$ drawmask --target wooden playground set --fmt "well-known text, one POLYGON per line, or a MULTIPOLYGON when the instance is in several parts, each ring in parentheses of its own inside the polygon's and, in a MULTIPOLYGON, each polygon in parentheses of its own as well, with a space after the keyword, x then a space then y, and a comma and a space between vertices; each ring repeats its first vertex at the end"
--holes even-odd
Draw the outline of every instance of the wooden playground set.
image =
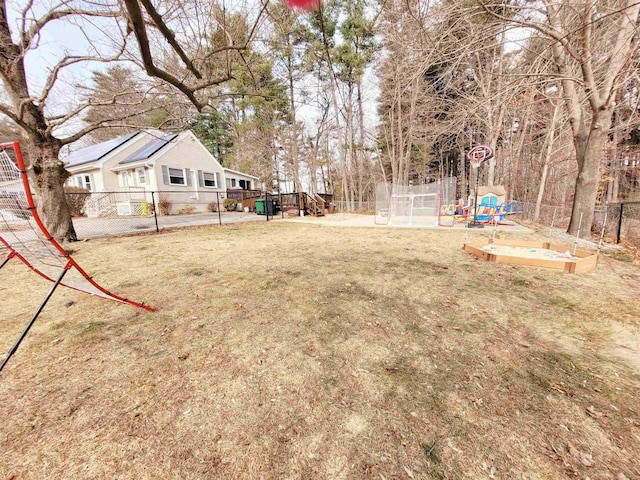
POLYGON ((490 187, 478 187, 478 204, 477 211, 474 207, 475 195, 469 195, 466 206, 461 198, 456 204, 442 204, 439 209, 438 218, 438 226, 452 226, 458 223, 476 222, 481 224, 510 226, 514 226, 517 224, 508 218, 519 214, 519 205, 516 200, 506 201, 505 196, 505 188, 502 186, 494 186, 490 187))

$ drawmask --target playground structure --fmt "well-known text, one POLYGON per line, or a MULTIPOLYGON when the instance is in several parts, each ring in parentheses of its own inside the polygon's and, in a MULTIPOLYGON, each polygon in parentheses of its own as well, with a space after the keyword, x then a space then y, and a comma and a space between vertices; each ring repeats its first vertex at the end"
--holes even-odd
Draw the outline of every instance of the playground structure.
MULTIPOLYGON (((456 201, 456 187, 457 181, 455 177, 447 177, 431 183, 414 186, 410 186, 384 183, 378 184, 376 194, 376 209, 375 224, 380 225, 417 227, 451 227, 458 224, 476 220, 474 204, 475 192, 469 195, 466 205, 460 201, 456 201)), ((477 222, 483 224, 516 225, 507 218, 518 213, 519 207, 516 201, 509 202, 505 200, 505 190, 503 186, 478 187, 478 195, 477 222)))
POLYGON ((590 252, 574 248, 572 252, 565 246, 544 242, 497 239, 488 238, 464 244, 463 249, 468 252, 490 262, 527 266, 550 270, 558 270, 573 274, 586 273, 595 270, 597 265, 598 255, 590 252))
POLYGON ((477 214, 477 222, 481 224, 508 225, 515 225, 507 218, 519 213, 519 205, 517 201, 506 201, 506 190, 502 185, 495 186, 482 186, 477 189, 478 194, 476 198, 474 190, 468 198, 468 205, 457 204, 443 205, 440 220, 441 225, 450 225, 461 222, 474 221, 476 214, 473 203, 475 198, 479 199, 477 214))
POLYGON ((90 277, 60 244, 52 236, 47 230, 38 214, 29 182, 23 156, 18 142, 0 144, 0 256, 5 257, 0 262, 0 269, 6 265, 11 259, 16 258, 41 277, 54 284, 0 366, 0 372, 15 352, 59 285, 150 311, 155 311, 150 306, 130 300, 109 292, 90 277))

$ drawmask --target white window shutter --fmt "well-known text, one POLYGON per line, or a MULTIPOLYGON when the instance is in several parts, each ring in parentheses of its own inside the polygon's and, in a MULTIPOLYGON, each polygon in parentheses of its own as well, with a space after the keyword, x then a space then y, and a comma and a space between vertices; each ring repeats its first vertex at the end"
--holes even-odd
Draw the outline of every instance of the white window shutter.
POLYGON ((218 172, 215 173, 216 183, 216 188, 220 188, 220 173, 218 172))
POLYGON ((185 168, 186 184, 188 186, 192 186, 191 170, 187 168, 186 170, 185 168))
POLYGON ((162 165, 163 182, 165 185, 169 185, 170 184, 170 180, 168 166, 164 165, 162 165))
POLYGON ((204 187, 204 180, 203 171, 201 170, 197 170, 198 182, 199 187, 204 187))

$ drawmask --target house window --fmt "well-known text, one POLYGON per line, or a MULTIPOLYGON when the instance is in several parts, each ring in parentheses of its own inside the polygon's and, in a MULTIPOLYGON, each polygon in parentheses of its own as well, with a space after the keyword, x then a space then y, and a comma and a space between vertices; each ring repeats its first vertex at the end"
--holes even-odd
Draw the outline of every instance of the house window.
POLYGON ((140 185, 145 185, 146 183, 146 172, 144 168, 139 168, 136 170, 138 183, 140 185))
POLYGON ((207 187, 217 187, 216 182, 216 177, 214 173, 204 172, 203 173, 204 186, 207 187))
POLYGON ((186 183, 185 174, 184 170, 181 169, 169 168, 169 176, 170 184, 179 185, 185 185, 186 183))
POLYGON ((75 177, 75 183, 77 187, 86 189, 90 191, 92 190, 91 179, 91 175, 89 174, 83 174, 75 177))
POLYGON ((130 186, 129 185, 129 176, 127 171, 122 171, 118 173, 119 179, 119 186, 124 187, 130 186))
POLYGON ((236 179, 233 179, 232 177, 231 182, 231 186, 232 188, 236 187, 236 179))

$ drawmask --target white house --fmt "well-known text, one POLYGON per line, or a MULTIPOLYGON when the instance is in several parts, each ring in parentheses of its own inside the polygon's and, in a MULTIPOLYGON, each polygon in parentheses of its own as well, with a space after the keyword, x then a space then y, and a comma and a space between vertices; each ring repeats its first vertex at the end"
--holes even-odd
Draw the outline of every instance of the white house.
POLYGON ((85 210, 88 216, 119 214, 140 214, 149 209, 151 202, 172 213, 183 211, 207 211, 209 203, 223 200, 226 195, 227 185, 233 183, 244 189, 258 188, 258 178, 241 172, 224 169, 191 131, 168 134, 160 131, 148 130, 128 134, 77 151, 62 159, 71 175, 66 184, 84 188, 97 193, 86 203, 85 210))
POLYGON ((226 185, 227 190, 232 190, 236 189, 243 190, 255 190, 260 189, 256 177, 237 171, 226 168, 224 168, 226 181, 226 185))

